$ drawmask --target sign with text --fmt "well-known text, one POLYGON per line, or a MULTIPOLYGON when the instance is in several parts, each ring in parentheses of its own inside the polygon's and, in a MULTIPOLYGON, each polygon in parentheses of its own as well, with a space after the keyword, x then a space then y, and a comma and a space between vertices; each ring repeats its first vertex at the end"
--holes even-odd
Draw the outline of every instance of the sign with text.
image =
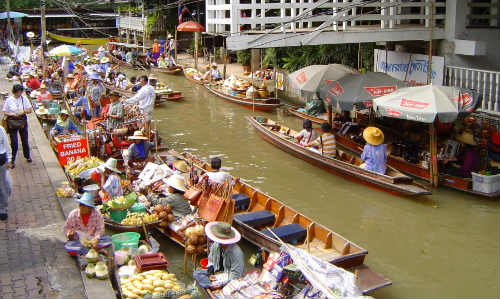
MULTIPOLYGON (((384 72, 397 79, 418 85, 427 85, 428 55, 391 51, 387 51, 379 49, 374 49, 374 72, 384 72)), ((442 85, 444 81, 444 57, 440 56, 432 56, 432 66, 431 79, 433 84, 442 85)))
POLYGON ((66 140, 57 144, 57 149, 60 165, 64 166, 70 162, 72 162, 81 157, 86 157, 89 155, 88 152, 87 142, 86 138, 78 138, 66 139, 66 140))
POLYGON ((279 72, 276 72, 276 85, 275 87, 280 90, 283 90, 284 88, 284 74, 279 72))

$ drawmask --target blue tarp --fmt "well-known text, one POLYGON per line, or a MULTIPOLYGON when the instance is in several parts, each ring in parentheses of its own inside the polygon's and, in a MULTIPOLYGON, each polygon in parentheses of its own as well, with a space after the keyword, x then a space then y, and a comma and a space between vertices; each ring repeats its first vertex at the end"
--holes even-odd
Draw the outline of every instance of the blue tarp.
MULTIPOLYGON (((9 12, 9 17, 12 18, 20 18, 28 16, 28 15, 23 13, 12 11, 9 12)), ((7 12, 3 12, 1 13, 0 14, 0 19, 6 19, 8 17, 8 13, 7 12)))

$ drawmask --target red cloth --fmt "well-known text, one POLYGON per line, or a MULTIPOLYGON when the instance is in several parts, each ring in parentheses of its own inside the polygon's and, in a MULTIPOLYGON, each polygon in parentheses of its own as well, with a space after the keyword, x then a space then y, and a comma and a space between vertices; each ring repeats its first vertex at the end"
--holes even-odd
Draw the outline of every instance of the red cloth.
POLYGON ((80 214, 82 222, 84 226, 87 226, 91 214, 80 214))
POLYGON ((27 83, 27 87, 33 90, 38 90, 36 89, 40 88, 41 83, 40 82, 37 78, 32 77, 27 83))
POLYGON ((92 173, 90 177, 95 183, 100 184, 101 182, 101 175, 97 170, 93 172, 92 173))

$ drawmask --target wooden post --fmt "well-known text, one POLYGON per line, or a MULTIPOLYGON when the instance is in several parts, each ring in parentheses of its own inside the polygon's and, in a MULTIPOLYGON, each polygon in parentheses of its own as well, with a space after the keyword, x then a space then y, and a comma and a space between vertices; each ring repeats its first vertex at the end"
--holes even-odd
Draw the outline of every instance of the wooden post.
POLYGON ((177 38, 178 32, 176 28, 175 32, 174 41, 174 60, 175 58, 178 63, 177 50, 177 38))
POLYGON ((221 47, 222 51, 222 57, 224 65, 223 66, 223 80, 227 79, 226 78, 226 70, 227 66, 226 61, 227 58, 226 53, 227 55, 225 47, 221 47))
MULTIPOLYGON (((431 160, 429 164, 430 175, 429 179, 433 187, 437 187, 439 179, 438 176, 437 149, 437 135, 434 122, 429 127, 430 143, 430 158, 431 160)), ((428 56, 428 60, 427 80, 427 84, 432 84, 432 76, 431 78, 432 70, 433 34, 434 12, 434 3, 435 2, 431 1, 430 22, 430 30, 428 56)))
POLYGON ((358 43, 358 72, 361 68, 361 64, 362 66, 361 59, 361 43, 358 43))
POLYGON ((45 0, 41 0, 40 2, 41 22, 41 57, 42 71, 44 75, 45 76, 47 68, 45 57, 45 52, 47 48, 46 37, 46 27, 45 6, 45 0))
POLYGON ((143 54, 147 53, 146 52, 146 46, 145 48, 146 40, 146 18, 144 14, 144 10, 145 2, 144 0, 142 2, 142 10, 143 28, 143 54))
POLYGON ((200 34, 199 32, 195 32, 195 41, 194 39, 195 45, 194 59, 195 65, 195 69, 198 70, 197 65, 198 67, 198 44, 199 34, 200 34))

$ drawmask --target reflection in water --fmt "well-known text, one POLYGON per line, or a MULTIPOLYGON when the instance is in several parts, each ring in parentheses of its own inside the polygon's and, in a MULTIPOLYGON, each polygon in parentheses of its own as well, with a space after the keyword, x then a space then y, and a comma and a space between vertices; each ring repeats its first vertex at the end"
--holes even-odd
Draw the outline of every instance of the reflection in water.
MULTIPOLYGON (((499 202, 475 197, 448 189, 435 189, 434 195, 421 198, 403 198, 381 192, 336 176, 281 151, 260 138, 244 118, 254 112, 215 97, 201 86, 191 84, 181 76, 165 76, 160 76, 172 89, 184 91, 185 100, 177 103, 168 102, 154 111, 154 118, 163 120, 159 125, 160 132, 169 146, 179 151, 191 151, 208 161, 212 157, 221 157, 224 169, 230 169, 232 174, 264 191, 368 250, 367 263, 375 270, 390 278, 394 285, 377 291, 374 295, 380 297, 499 297, 499 257, 500 215, 499 202)), ((165 242, 163 247, 168 247, 167 256, 174 272, 182 272, 183 251, 171 242, 165 242)), ((276 119, 290 127, 297 129, 301 127, 302 121, 279 110, 272 113, 254 113, 276 119)), ((250 246, 244 249, 250 253, 255 249, 250 246)))

